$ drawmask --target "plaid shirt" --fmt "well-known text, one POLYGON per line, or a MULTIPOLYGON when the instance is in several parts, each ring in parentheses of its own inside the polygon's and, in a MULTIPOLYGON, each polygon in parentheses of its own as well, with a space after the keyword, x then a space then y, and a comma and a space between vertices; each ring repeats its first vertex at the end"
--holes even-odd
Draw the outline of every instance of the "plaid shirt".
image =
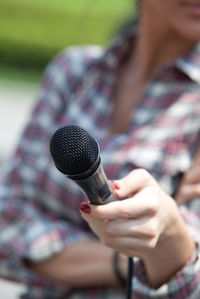
MULTIPOLYGON (((53 163, 49 153, 49 141, 54 131, 61 126, 68 123, 75 123, 85 128, 97 139, 100 145, 102 159, 105 171, 110 179, 118 179, 136 167, 142 167, 148 170, 168 193, 173 194, 179 184, 178 176, 190 167, 199 144, 200 117, 200 44, 196 45, 190 53, 176 60, 173 64, 165 65, 154 77, 146 88, 145 92, 139 104, 133 112, 128 130, 124 134, 108 137, 108 133, 113 105, 113 90, 120 63, 133 44, 135 34, 132 29, 128 29, 117 37, 110 48, 106 51, 97 46, 79 47, 71 48, 57 56, 51 64, 47 67, 36 105, 19 142, 13 158, 5 165, 0 186, 0 268, 8 271, 13 278, 21 279, 27 286, 27 292, 21 298, 124 298, 124 294, 119 290, 105 289, 98 289, 70 290, 31 272, 25 267, 24 259, 39 262, 47 259, 78 240, 90 237, 91 233, 81 217, 78 208, 84 196, 76 184, 58 172, 53 163)), ((137 260, 135 274, 133 278, 133 298, 200 298, 200 250, 198 245, 193 256, 183 268, 167 283, 155 290, 149 287, 145 278, 145 270, 141 260, 137 260)), ((200 239, 200 201, 197 199, 186 206, 182 206, 180 210, 186 222, 189 231, 199 245, 200 239)))

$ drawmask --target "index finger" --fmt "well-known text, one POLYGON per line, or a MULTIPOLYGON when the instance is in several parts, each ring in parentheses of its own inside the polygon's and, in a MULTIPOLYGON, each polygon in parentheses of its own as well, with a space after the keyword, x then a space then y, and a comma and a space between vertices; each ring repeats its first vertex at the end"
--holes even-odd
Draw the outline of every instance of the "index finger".
POLYGON ((119 180, 116 181, 119 187, 118 190, 115 190, 117 197, 120 198, 120 199, 129 197, 133 195, 141 190, 146 187, 149 186, 155 185, 156 183, 155 179, 151 176, 151 174, 144 169, 136 169, 132 171, 128 174, 128 175, 119 180))
POLYGON ((108 220, 123 219, 136 219, 140 217, 148 215, 152 215, 156 213, 158 209, 157 201, 155 196, 151 196, 151 187, 147 187, 132 197, 121 201, 115 201, 108 203, 104 205, 96 205, 88 204, 90 207, 90 214, 84 214, 84 219, 94 218, 99 220, 103 220, 108 219, 108 220))

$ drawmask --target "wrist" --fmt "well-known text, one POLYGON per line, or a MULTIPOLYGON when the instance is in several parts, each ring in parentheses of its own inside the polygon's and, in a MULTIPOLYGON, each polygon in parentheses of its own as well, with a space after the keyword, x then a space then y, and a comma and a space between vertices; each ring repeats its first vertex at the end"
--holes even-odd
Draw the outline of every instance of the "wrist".
POLYGON ((168 281, 172 277, 185 265, 192 255, 195 249, 195 242, 189 234, 186 227, 184 222, 177 208, 173 213, 175 214, 171 218, 171 223, 164 234, 161 237, 155 249, 151 252, 146 255, 143 260, 145 265, 146 270, 149 283, 152 287, 157 287, 168 281))

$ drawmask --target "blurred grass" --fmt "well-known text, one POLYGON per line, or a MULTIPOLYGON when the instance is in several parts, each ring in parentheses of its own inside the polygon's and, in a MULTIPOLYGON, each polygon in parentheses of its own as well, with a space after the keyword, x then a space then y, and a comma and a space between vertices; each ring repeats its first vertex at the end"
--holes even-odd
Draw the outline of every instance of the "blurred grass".
POLYGON ((39 84, 41 78, 42 70, 37 70, 26 68, 21 68, 13 66, 10 66, 0 65, 0 82, 9 81, 12 83, 12 81, 18 81, 26 83, 33 83, 38 85, 38 82, 39 84))
POLYGON ((128 15, 133 14, 134 10, 133 0, 100 0, 96 1, 92 0, 56 0, 51 2, 46 0, 0 0, 0 77, 3 73, 9 75, 9 68, 19 68, 28 69, 32 74, 32 79, 38 74, 55 54, 62 49, 70 45, 85 44, 99 44, 104 45, 120 27, 128 15))

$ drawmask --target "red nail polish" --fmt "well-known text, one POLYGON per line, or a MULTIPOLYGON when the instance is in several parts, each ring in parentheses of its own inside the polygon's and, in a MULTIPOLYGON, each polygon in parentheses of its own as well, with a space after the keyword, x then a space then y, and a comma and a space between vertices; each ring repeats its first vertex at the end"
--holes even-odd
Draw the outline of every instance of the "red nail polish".
POLYGON ((110 180, 112 181, 110 181, 113 186, 116 190, 119 190, 120 188, 118 184, 114 181, 110 180))
POLYGON ((89 214, 91 211, 91 210, 90 206, 85 203, 81 203, 79 207, 80 210, 85 213, 89 214))

